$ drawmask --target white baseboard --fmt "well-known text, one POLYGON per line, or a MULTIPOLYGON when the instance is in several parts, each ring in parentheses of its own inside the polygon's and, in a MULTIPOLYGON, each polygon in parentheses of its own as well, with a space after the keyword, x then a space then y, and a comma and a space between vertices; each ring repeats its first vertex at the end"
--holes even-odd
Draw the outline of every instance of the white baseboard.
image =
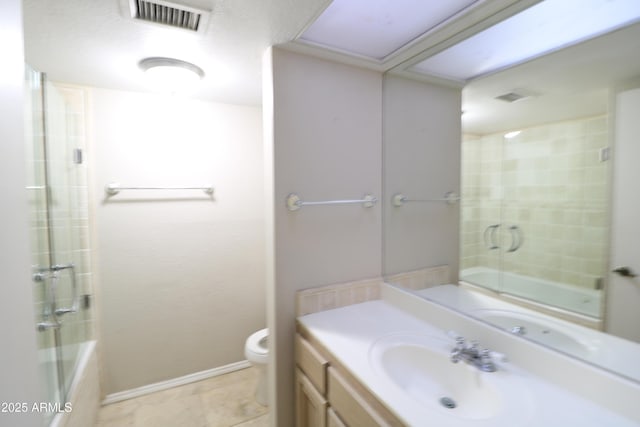
POLYGON ((133 389, 107 395, 101 405, 105 405, 141 396, 175 387, 191 383, 232 372, 250 367, 251 363, 246 360, 211 369, 156 383, 143 386, 133 389))

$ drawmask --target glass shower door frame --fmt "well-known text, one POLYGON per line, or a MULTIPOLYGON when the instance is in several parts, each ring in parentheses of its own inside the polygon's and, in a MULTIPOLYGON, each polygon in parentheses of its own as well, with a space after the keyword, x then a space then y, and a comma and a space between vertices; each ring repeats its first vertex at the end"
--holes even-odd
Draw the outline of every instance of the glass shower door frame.
MULTIPOLYGON (((80 302, 88 300, 81 297, 87 292, 83 280, 79 280, 77 269, 86 269, 78 215, 79 207, 83 197, 80 193, 87 190, 78 181, 81 176, 77 165, 83 161, 74 147, 75 128, 79 127, 74 114, 69 112, 66 97, 47 81, 45 74, 36 71, 27 66, 26 80, 31 106, 26 115, 32 119, 26 125, 29 170, 33 172, 29 177, 27 189, 31 205, 32 255, 34 294, 40 354, 40 369, 45 389, 44 393, 46 401, 62 409, 66 402, 84 341, 88 339, 86 316, 87 305, 80 302)), ((50 423, 56 412, 48 412, 45 421, 50 423)))

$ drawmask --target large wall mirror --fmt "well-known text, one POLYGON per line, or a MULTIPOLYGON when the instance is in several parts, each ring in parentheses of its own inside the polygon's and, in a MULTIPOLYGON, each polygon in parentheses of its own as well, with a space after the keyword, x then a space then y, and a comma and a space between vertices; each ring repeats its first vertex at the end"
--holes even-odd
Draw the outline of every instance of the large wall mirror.
MULTIPOLYGON (((415 214, 442 221, 459 221, 459 264, 449 262, 450 279, 464 288, 524 307, 528 310, 602 332, 603 336, 617 336, 624 350, 640 352, 639 338, 631 329, 637 330, 637 320, 629 317, 638 310, 612 304, 612 299, 633 298, 640 305, 640 282, 630 274, 623 278, 614 274, 616 234, 626 234, 616 219, 617 164, 615 157, 619 136, 620 94, 640 87, 640 23, 636 22, 587 40, 502 70, 467 79, 462 89, 461 145, 450 152, 460 156, 459 188, 438 188, 438 182, 424 182, 422 186, 436 199, 450 190, 460 193, 459 203, 452 208, 448 200, 415 214), (616 279, 628 294, 613 295, 616 279), (624 330, 615 324, 636 324, 624 330)), ((438 265, 400 265, 411 256, 394 237, 400 228, 398 216, 392 208, 385 214, 385 273, 388 278, 408 270, 438 265)), ((593 348, 580 348, 580 338, 568 337, 540 342, 640 382, 640 370, 620 365, 607 355, 609 361, 601 364, 593 348)), ((391 184, 395 174, 411 176, 407 163, 396 162, 389 135, 385 133, 385 192, 397 192, 391 184)), ((389 75, 384 89, 385 105, 398 102, 400 85, 389 75)), ((636 252, 632 246, 630 254, 619 262, 632 263, 636 259, 640 270, 640 247, 636 252)), ((494 311, 493 316, 478 316, 501 327, 503 319, 494 311)), ((385 131, 394 127, 393 117, 385 114, 385 131)), ((626 189, 623 199, 640 199, 635 192, 626 189)), ((514 332, 530 339, 537 339, 523 328, 514 332)), ((436 245, 448 250, 451 242, 433 241, 436 245)), ((531 317, 526 325, 535 328, 535 318, 531 317)), ((640 111, 638 94, 634 112, 640 111)), ((388 193, 384 199, 392 201, 394 194, 388 193)), ((418 293, 436 300, 431 293, 418 293)), ((413 235, 422 236, 416 229, 413 235)))

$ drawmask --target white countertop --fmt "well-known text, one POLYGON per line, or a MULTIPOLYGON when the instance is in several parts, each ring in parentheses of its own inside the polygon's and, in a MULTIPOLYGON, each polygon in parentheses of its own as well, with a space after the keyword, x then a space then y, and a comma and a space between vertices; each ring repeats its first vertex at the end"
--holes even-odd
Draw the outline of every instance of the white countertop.
MULTIPOLYGON (((436 402, 431 406, 403 394, 400 388, 384 375, 380 374, 370 362, 372 345, 379 339, 395 334, 427 335, 448 340, 447 333, 383 300, 377 300, 307 315, 298 318, 301 324, 317 339, 367 388, 401 420, 410 426, 457 427, 469 426, 490 427, 512 427, 525 426, 566 427, 571 426, 594 427, 610 426, 623 427, 638 426, 638 423, 613 412, 589 400, 585 399, 531 374, 507 362, 495 373, 481 373, 485 375, 507 376, 523 387, 522 396, 529 395, 532 399, 530 410, 515 414, 505 410, 506 415, 500 418, 462 420, 456 416, 452 416, 450 410, 440 406, 436 402)), ((459 368, 477 369, 467 365, 459 368)), ((495 349, 507 353, 506 349, 495 349)))
POLYGON ((549 345, 553 348, 592 363, 633 380, 640 382, 640 345, 624 339, 541 313, 467 289, 463 287, 449 284, 420 290, 414 293, 453 308, 458 311, 467 313, 482 318, 482 312, 491 309, 503 310, 520 313, 538 321, 546 321, 554 329, 571 336, 583 343, 588 352, 573 348, 563 346, 559 343, 548 343, 545 337, 524 336, 544 345, 549 345))

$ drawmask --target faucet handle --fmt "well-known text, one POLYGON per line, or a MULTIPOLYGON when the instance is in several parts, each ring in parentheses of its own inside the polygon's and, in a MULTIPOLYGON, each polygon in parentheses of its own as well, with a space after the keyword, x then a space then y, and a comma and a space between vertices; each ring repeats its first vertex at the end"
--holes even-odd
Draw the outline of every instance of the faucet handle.
POLYGON ((499 363, 501 363, 508 362, 508 358, 505 354, 489 350, 488 354, 494 362, 499 363))
POLYGON ((481 349, 479 355, 480 361, 479 368, 484 372, 495 372, 497 369, 493 359, 491 355, 491 351, 488 349, 481 349))
POLYGON ((448 330, 447 332, 446 330, 446 335, 451 338, 455 340, 461 337, 456 331, 452 330, 448 330))

